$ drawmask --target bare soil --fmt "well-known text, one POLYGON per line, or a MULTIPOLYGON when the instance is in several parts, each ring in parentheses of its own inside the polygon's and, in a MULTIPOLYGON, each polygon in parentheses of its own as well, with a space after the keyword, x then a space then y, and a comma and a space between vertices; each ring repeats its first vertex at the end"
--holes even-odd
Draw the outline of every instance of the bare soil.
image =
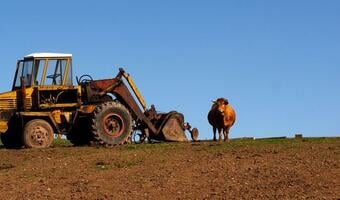
POLYGON ((273 140, 233 140, 228 143, 207 141, 192 143, 174 143, 134 144, 118 146, 111 148, 85 147, 73 147, 68 144, 56 142, 52 148, 42 149, 29 149, 11 150, 0 147, 0 199, 118 199, 340 199, 340 138, 296 139, 273 140))

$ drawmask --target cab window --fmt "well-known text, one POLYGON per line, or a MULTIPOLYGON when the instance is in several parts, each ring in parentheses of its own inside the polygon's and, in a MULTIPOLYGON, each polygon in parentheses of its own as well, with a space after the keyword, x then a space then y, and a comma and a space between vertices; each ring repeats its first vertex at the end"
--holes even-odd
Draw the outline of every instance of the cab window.
POLYGON ((26 87, 31 85, 32 70, 33 62, 32 60, 27 60, 25 61, 19 61, 17 70, 16 75, 14 87, 20 87, 21 85, 21 77, 23 77, 25 82, 26 87))
POLYGON ((69 63, 68 72, 66 73, 67 75, 65 84, 68 85, 73 85, 72 78, 72 72, 73 74, 72 69, 72 62, 69 63))
POLYGON ((43 81, 42 77, 44 68, 46 61, 45 59, 37 59, 36 61, 35 59, 34 66, 35 66, 34 69, 34 75, 35 79, 34 81, 34 85, 41 85, 42 81, 43 81))
POLYGON ((59 59, 57 60, 52 59, 48 60, 48 65, 46 74, 45 85, 61 85, 63 81, 64 75, 65 70, 67 65, 67 60, 65 59, 59 59))

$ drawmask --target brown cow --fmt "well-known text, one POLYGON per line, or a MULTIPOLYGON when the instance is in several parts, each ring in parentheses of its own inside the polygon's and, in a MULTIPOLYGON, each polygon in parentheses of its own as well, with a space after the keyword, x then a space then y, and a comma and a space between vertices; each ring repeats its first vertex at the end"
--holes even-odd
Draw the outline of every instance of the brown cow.
POLYGON ((213 129, 214 137, 213 135, 213 140, 216 141, 216 129, 218 130, 219 134, 219 142, 222 138, 222 133, 221 133, 223 130, 224 137, 224 141, 228 140, 229 129, 232 127, 235 122, 236 118, 236 114, 234 110, 229 104, 228 100, 224 98, 219 98, 215 100, 214 99, 211 109, 208 114, 208 120, 211 125, 212 125, 213 129))

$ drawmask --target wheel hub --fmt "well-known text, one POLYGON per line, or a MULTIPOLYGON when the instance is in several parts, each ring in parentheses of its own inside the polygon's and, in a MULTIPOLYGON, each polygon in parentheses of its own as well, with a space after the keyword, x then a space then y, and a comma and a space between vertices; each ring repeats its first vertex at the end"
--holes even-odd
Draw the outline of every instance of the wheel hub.
POLYGON ((44 128, 41 126, 37 126, 33 128, 30 134, 30 137, 33 143, 40 145, 42 145, 48 142, 48 131, 44 128))
POLYGON ((104 118, 103 122, 105 133, 111 136, 112 137, 119 137, 123 132, 125 127, 124 126, 123 120, 120 115, 114 114, 109 114, 104 118))

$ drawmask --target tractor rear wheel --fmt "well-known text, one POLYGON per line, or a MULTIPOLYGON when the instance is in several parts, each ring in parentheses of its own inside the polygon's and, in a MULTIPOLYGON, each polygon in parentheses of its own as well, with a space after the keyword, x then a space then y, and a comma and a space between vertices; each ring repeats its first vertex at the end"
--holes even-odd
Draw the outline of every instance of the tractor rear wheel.
POLYGON ((126 143, 131 135, 132 131, 132 118, 129 112, 126 107, 119 103, 111 101, 112 102, 105 102, 101 104, 96 107, 92 121, 92 125, 93 133, 97 143, 104 145, 111 145, 122 144, 126 143))
POLYGON ((50 124, 46 121, 41 119, 35 119, 26 123, 24 127, 23 136, 23 141, 25 146, 29 148, 42 148, 49 147, 53 141, 54 137, 54 133, 52 128, 50 124))

